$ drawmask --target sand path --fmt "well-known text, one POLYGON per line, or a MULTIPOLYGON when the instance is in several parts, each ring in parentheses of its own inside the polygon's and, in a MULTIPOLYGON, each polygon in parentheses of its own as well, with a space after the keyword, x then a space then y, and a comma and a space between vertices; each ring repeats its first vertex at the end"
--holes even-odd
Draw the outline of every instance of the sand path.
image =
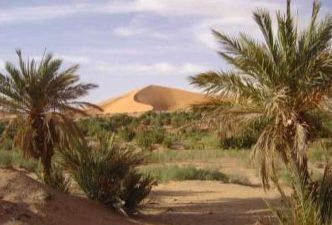
POLYGON ((161 184, 155 188, 151 196, 149 203, 144 211, 145 215, 140 218, 140 220, 146 222, 143 224, 166 225, 248 225, 254 224, 257 220, 261 218, 265 220, 269 219, 270 213, 264 199, 274 204, 278 202, 278 194, 274 191, 266 193, 259 187, 253 187, 231 184, 225 184, 213 181, 185 181, 181 182, 170 182, 165 184, 161 184))

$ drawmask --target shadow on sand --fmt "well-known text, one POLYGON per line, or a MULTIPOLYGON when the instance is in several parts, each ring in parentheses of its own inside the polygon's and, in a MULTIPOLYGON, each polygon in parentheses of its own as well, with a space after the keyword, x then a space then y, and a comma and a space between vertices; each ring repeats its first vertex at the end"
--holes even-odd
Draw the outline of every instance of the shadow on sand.
MULTIPOLYGON (((265 201, 272 205, 278 205, 281 200, 273 199, 252 198, 242 199, 228 198, 230 199, 218 199, 211 201, 207 201, 203 203, 180 203, 175 202, 169 207, 164 207, 156 203, 148 204, 147 207, 147 212, 150 210, 160 212, 158 213, 149 213, 139 216, 139 220, 158 225, 211 225, 251 225, 259 220, 268 221, 272 221, 271 213, 265 201)), ((161 191, 155 194, 158 196, 168 198, 193 195, 198 195, 202 193, 180 191, 170 192, 161 191)))

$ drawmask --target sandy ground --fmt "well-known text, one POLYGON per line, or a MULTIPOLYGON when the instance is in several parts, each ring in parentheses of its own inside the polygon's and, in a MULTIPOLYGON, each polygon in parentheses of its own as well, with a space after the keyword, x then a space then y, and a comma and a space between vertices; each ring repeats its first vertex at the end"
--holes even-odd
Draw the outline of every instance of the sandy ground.
POLYGON ((0 169, 0 224, 3 225, 109 225, 111 224, 126 225, 136 224, 128 220, 113 213, 99 204, 85 199, 75 197, 57 192, 39 183, 31 178, 23 172, 10 169, 0 169))
POLYGON ((102 113, 94 111, 93 110, 88 113, 93 114, 105 114, 128 113, 137 113, 151 111, 151 110, 164 111, 177 110, 187 108, 188 106, 206 101, 206 99, 204 95, 183 90, 172 88, 152 85, 140 89, 131 91, 119 97, 106 100, 98 104, 104 111, 102 113))
POLYGON ((146 224, 165 225, 227 225, 239 225, 254 224, 257 220, 262 219, 266 221, 270 219, 270 214, 265 200, 273 204, 277 204, 278 194, 274 191, 266 193, 259 187, 253 187, 231 184, 224 184, 219 182, 209 181, 184 181, 182 182, 171 182, 157 186, 154 190, 144 212, 145 215, 140 218, 141 221, 145 221, 146 224))
POLYGON ((255 170, 241 166, 236 160, 222 159, 222 172, 244 174, 251 179, 252 186, 246 186, 234 184, 226 184, 215 181, 193 181, 171 182, 160 184, 154 188, 141 214, 130 220, 115 214, 101 205, 90 200, 56 192, 36 181, 23 172, 10 169, 0 169, 0 225, 106 225, 110 224, 119 225, 143 224, 150 225, 252 225, 259 219, 269 220, 271 216, 265 200, 275 205, 279 203, 277 191, 272 191, 265 193, 259 185, 259 180, 255 175, 255 170))

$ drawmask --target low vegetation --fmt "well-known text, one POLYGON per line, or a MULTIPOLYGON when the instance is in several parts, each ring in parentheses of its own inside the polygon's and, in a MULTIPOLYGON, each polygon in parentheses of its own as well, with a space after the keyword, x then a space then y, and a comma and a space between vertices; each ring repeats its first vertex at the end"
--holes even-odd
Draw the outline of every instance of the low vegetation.
POLYGON ((169 165, 155 166, 157 165, 144 166, 141 170, 142 172, 151 176, 155 178, 158 182, 179 181, 191 180, 210 181, 220 181, 224 183, 230 183, 244 185, 248 186, 252 186, 252 185, 248 178, 243 175, 237 174, 226 174, 215 168, 198 168, 197 166, 189 164, 190 165, 177 166, 179 165, 169 165))
POLYGON ((218 170, 216 169, 202 169, 198 168, 193 165, 180 166, 174 165, 170 165, 168 166, 152 166, 142 169, 143 172, 150 175, 160 182, 174 181, 195 180, 214 180, 218 181, 227 182, 229 181, 229 178, 224 174, 218 170))
POLYGON ((144 161, 144 154, 128 149, 124 149, 114 145, 113 139, 103 137, 91 145, 79 143, 73 148, 62 152, 62 164, 63 166, 86 194, 90 198, 101 202, 107 206, 125 214, 130 213, 134 213, 141 202, 146 198, 155 182, 153 178, 138 171, 137 167, 141 165, 144 161))

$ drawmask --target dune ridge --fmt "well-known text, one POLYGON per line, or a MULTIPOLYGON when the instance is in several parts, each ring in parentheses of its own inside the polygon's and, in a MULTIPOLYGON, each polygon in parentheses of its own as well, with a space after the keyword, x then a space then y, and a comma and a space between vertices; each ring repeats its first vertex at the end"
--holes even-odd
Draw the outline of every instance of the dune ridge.
POLYGON ((130 113, 140 113, 150 111, 171 111, 184 109, 194 104, 202 103, 202 102, 206 101, 206 97, 202 94, 187 91, 179 89, 155 85, 151 85, 146 87, 134 90, 127 93, 118 97, 106 100, 97 105, 105 111, 99 112, 94 111, 93 114, 102 114, 107 115, 107 114, 130 113))

